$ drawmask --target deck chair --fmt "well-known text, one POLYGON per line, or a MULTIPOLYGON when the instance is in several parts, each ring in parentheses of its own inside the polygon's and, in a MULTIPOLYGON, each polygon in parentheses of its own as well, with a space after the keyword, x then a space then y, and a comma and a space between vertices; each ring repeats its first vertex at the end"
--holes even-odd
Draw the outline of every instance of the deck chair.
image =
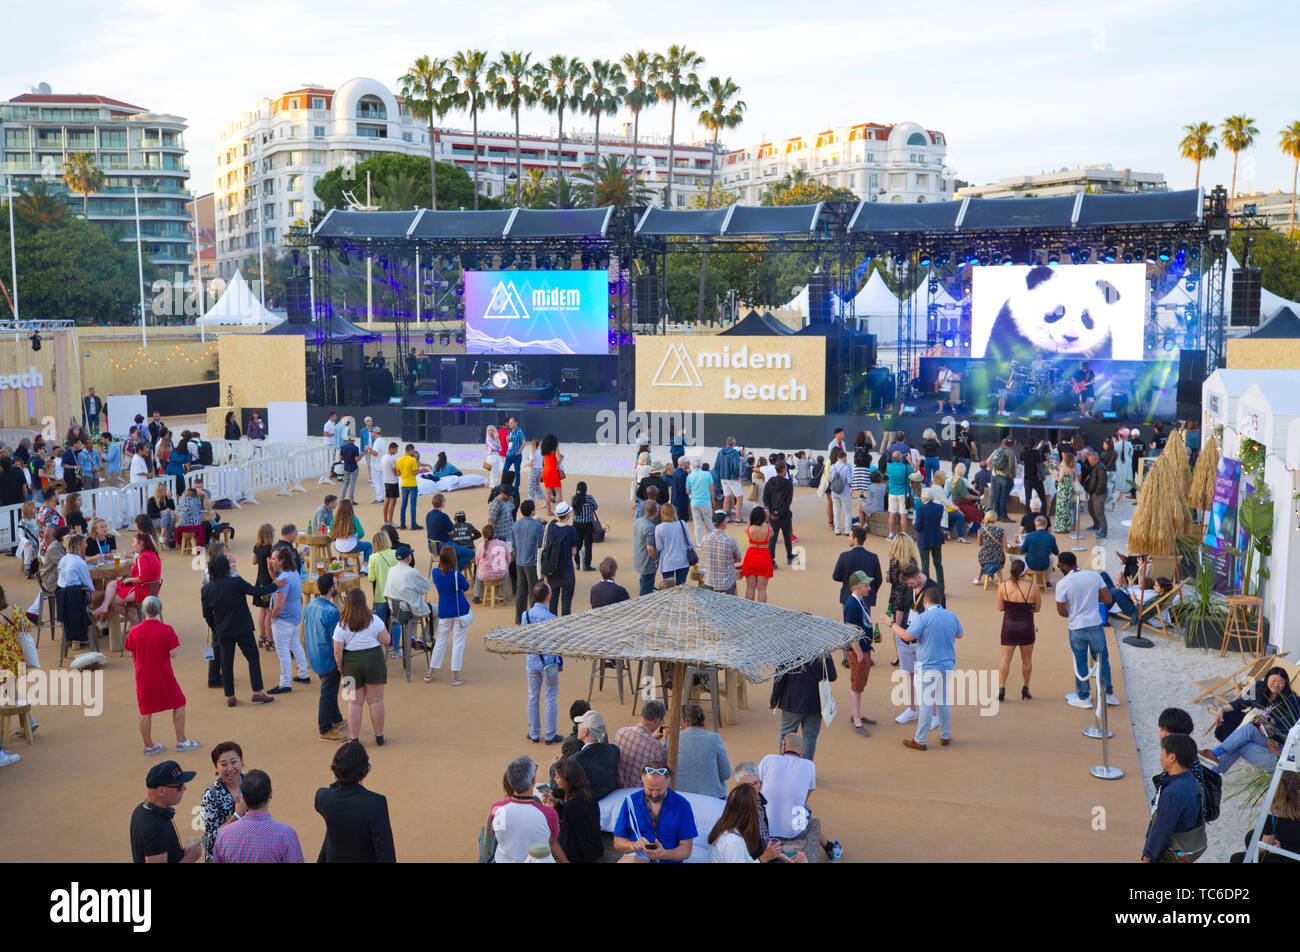
MULTIPOLYGON (((1179 588, 1173 587, 1170 591, 1147 603, 1143 606, 1140 613, 1143 625, 1148 625, 1152 618, 1158 618, 1171 603, 1179 588)), ((1120 616, 1122 619, 1121 624, 1116 626, 1116 632, 1124 631, 1137 626, 1137 618, 1132 616, 1120 616)), ((1168 638, 1174 638, 1168 631, 1168 626, 1162 621, 1159 627, 1154 627, 1150 629, 1156 631, 1168 638)))
POLYGON ((1225 677, 1194 680, 1193 684, 1202 691, 1192 701, 1198 702, 1211 697, 1225 705, 1236 699, 1282 657, 1288 654, 1288 650, 1276 654, 1263 657, 1243 665, 1225 677))

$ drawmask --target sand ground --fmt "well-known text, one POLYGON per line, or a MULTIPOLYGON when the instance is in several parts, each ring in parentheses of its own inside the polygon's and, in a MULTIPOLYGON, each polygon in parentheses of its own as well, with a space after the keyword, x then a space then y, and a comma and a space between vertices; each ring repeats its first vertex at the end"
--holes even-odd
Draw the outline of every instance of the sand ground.
MULTIPOLYGON (((1065 623, 1049 601, 1040 619, 1031 701, 1021 701, 1018 661, 1009 680, 1008 700, 989 717, 973 706, 953 708, 953 746, 915 753, 900 744, 913 730, 892 721, 900 709, 890 702, 893 647, 884 643, 865 694, 864 711, 881 722, 866 739, 849 729, 847 671, 834 686, 841 715, 821 733, 817 749, 818 789, 811 802, 826 834, 844 844, 846 861, 1014 861, 1137 860, 1147 820, 1142 777, 1125 707, 1112 708, 1111 760, 1126 772, 1122 781, 1097 781, 1087 771, 1101 761, 1100 743, 1080 735, 1093 716, 1061 699, 1073 686, 1065 623)), ((472 862, 486 810, 500 795, 504 764, 523 753, 545 764, 558 750, 526 742, 524 659, 487 653, 483 633, 512 623, 511 608, 477 608, 466 651, 464 687, 452 688, 445 670, 432 685, 404 680, 399 661, 390 662, 385 747, 375 747, 368 719, 361 730, 374 766, 366 785, 388 796, 400 860, 472 862)), ((131 660, 113 654, 105 673, 103 714, 86 718, 80 709, 43 708, 35 746, 14 742, 23 761, 0 772, 5 807, 0 816, 8 861, 128 860, 128 819, 153 760, 141 757, 131 660)), ((298 829, 307 857, 315 857, 324 825, 313 809, 313 791, 331 780, 328 765, 336 746, 316 739, 317 688, 301 685, 269 706, 250 704, 247 667, 236 664, 238 707, 227 709, 218 690, 206 688, 205 629, 197 604, 201 577, 189 555, 174 551, 163 554, 165 619, 178 630, 183 648, 174 666, 188 698, 188 734, 205 745, 199 751, 170 755, 199 774, 178 811, 181 829, 213 775, 210 752, 215 743, 232 738, 244 747, 246 765, 267 770, 274 781, 273 815, 298 829)), ((799 489, 794 524, 806 553, 806 572, 779 570, 768 591, 774 603, 838 618, 837 587, 829 573, 846 542, 825 527, 824 505, 810 489, 799 489)), ((973 585, 976 545, 945 546, 949 603, 967 629, 957 648, 959 667, 988 670, 995 686, 1000 621, 992 594, 973 585)), ((251 546, 258 524, 305 523, 327 488, 313 485, 307 495, 272 497, 228 514, 238 533, 233 551, 245 576, 252 573, 251 546)), ((749 709, 721 732, 732 761, 757 760, 776 749, 777 731, 766 684, 751 687, 749 709)), ((631 516, 626 478, 587 477, 610 531, 596 558, 611 554, 628 566, 619 580, 629 584, 631 516)), ((36 583, 23 580, 15 559, 0 558, 0 580, 11 602, 30 603, 36 583)), ((575 661, 561 674, 560 709, 587 692, 589 663, 575 661)), ((610 682, 593 700, 614 729, 633 720, 610 682)), ((480 523, 486 516, 486 491, 455 492, 448 509, 464 509, 480 523)), ((368 535, 378 529, 380 506, 364 503, 358 509, 368 535)), ((584 607, 595 573, 580 574, 574 608, 584 607)), ((39 647, 43 665, 57 665, 57 647, 46 638, 39 647)), ((173 742, 168 718, 156 716, 154 739, 173 742)), ((271 685, 279 668, 274 655, 262 653, 263 674, 271 685)), ((1112 643, 1116 694, 1126 697, 1119 657, 1112 643)), ((425 569, 423 533, 407 532, 425 569)), ((867 545, 883 557, 886 540, 872 536, 867 545)))

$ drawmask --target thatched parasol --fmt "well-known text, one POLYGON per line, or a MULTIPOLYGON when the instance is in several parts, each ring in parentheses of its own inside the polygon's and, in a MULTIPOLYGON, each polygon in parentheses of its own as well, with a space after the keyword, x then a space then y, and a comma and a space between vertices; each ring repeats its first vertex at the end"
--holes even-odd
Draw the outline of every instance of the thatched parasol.
POLYGON ((1182 491, 1180 496, 1185 507, 1191 480, 1191 472, 1188 453, 1185 443, 1185 434, 1181 429, 1177 429, 1171 435, 1160 458, 1168 457, 1173 468, 1174 474, 1182 491))
MULTIPOLYGON (((557 654, 568 658, 661 661, 673 663, 673 694, 684 698, 687 665, 735 670, 754 683, 766 681, 844 647, 862 635, 859 628, 811 614, 723 594, 701 587, 678 586, 622 602, 544 622, 488 631, 484 638, 487 650, 500 654, 557 654)), ((676 766, 680 717, 670 712, 670 766, 676 766)))
POLYGON ((1211 431, 1207 436, 1196 463, 1189 488, 1189 503, 1191 507, 1200 511, 1208 510, 1212 504, 1220 453, 1216 437, 1211 431))
MULTIPOLYGON (((1172 467, 1162 455, 1153 466, 1148 469, 1138 494, 1137 506, 1129 531, 1129 553, 1150 556, 1164 556, 1174 553, 1175 543, 1185 520, 1189 521, 1184 497, 1181 493, 1172 467), (1178 514, 1181 506, 1183 515, 1178 514)), ((1125 639, 1126 643, 1141 647, 1152 647, 1153 643, 1141 635, 1143 616, 1142 605, 1139 600, 1137 628, 1135 634, 1125 639)), ((1143 562, 1141 586, 1144 590, 1148 562, 1143 562)))
MULTIPOLYGON (((1190 471, 1187 466, 1185 457, 1180 461, 1177 456, 1172 456, 1166 451, 1157 460, 1155 465, 1166 470, 1177 491, 1163 499, 1169 511, 1168 515, 1177 538, 1192 534, 1196 528, 1187 499, 1187 482, 1190 482, 1190 471), (1186 476, 1186 483, 1179 477, 1186 476)), ((1171 438, 1170 445, 1174 442, 1171 438)))

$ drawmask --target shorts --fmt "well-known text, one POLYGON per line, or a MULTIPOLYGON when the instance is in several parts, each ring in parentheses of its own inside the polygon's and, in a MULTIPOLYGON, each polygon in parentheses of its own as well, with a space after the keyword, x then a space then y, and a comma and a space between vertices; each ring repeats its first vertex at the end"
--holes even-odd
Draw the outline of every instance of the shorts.
POLYGON ((895 639, 899 662, 899 666, 900 670, 909 674, 914 672, 916 661, 916 654, 914 642, 906 642, 896 636, 895 639))
POLYGON ((724 497, 729 495, 739 499, 742 495, 742 487, 739 479, 722 479, 721 484, 724 497))
POLYGON ((889 494, 887 510, 890 514, 896 513, 902 515, 906 515, 906 506, 907 498, 906 494, 889 494))
POLYGON ((853 650, 847 650, 850 667, 850 689, 855 693, 861 693, 865 688, 871 666, 871 649, 865 652, 863 660, 859 662, 853 650))
POLYGON ((358 688, 373 684, 377 685, 386 684, 387 678, 387 668, 382 647, 377 646, 372 648, 358 651, 344 651, 341 673, 344 680, 351 678, 352 686, 358 688))
POLYGON ((384 483, 385 493, 385 498, 392 499, 400 499, 399 487, 399 483, 384 483))

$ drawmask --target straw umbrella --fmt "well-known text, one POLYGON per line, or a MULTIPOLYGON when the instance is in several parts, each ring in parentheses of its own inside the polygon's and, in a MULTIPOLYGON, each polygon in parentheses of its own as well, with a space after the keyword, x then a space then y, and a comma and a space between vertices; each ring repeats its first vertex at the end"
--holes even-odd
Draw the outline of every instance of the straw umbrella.
POLYGON ((487 650, 501 654, 553 654, 572 659, 661 661, 673 664, 671 698, 665 697, 669 712, 670 740, 668 761, 675 775, 681 719, 677 712, 688 696, 687 666, 734 671, 754 683, 766 681, 843 648, 862 635, 860 628, 802 612, 719 593, 703 587, 674 586, 645 596, 539 623, 492 630, 484 635, 487 650))
POLYGON ((1185 434, 1183 430, 1177 429, 1171 435, 1160 458, 1168 457, 1172 465, 1181 490, 1180 498, 1185 502, 1190 487, 1191 477, 1191 472, 1188 453, 1185 442, 1185 434))
POLYGON ((1202 513, 1202 520, 1212 503, 1219 458, 1219 445, 1212 431, 1206 439, 1192 475, 1188 497, 1190 506, 1202 513))
MULTIPOLYGON (((1160 556, 1172 553, 1181 527, 1177 508, 1171 505, 1171 501, 1181 508, 1183 500, 1173 469, 1162 456, 1148 471, 1139 491, 1136 510, 1129 531, 1129 552, 1148 556, 1160 556)), ((1143 617, 1142 605, 1139 600, 1136 635, 1126 637, 1125 642, 1138 647, 1151 647, 1154 643, 1141 636, 1143 617)), ((1147 571, 1147 563, 1143 562, 1141 586, 1144 590, 1147 571)))

